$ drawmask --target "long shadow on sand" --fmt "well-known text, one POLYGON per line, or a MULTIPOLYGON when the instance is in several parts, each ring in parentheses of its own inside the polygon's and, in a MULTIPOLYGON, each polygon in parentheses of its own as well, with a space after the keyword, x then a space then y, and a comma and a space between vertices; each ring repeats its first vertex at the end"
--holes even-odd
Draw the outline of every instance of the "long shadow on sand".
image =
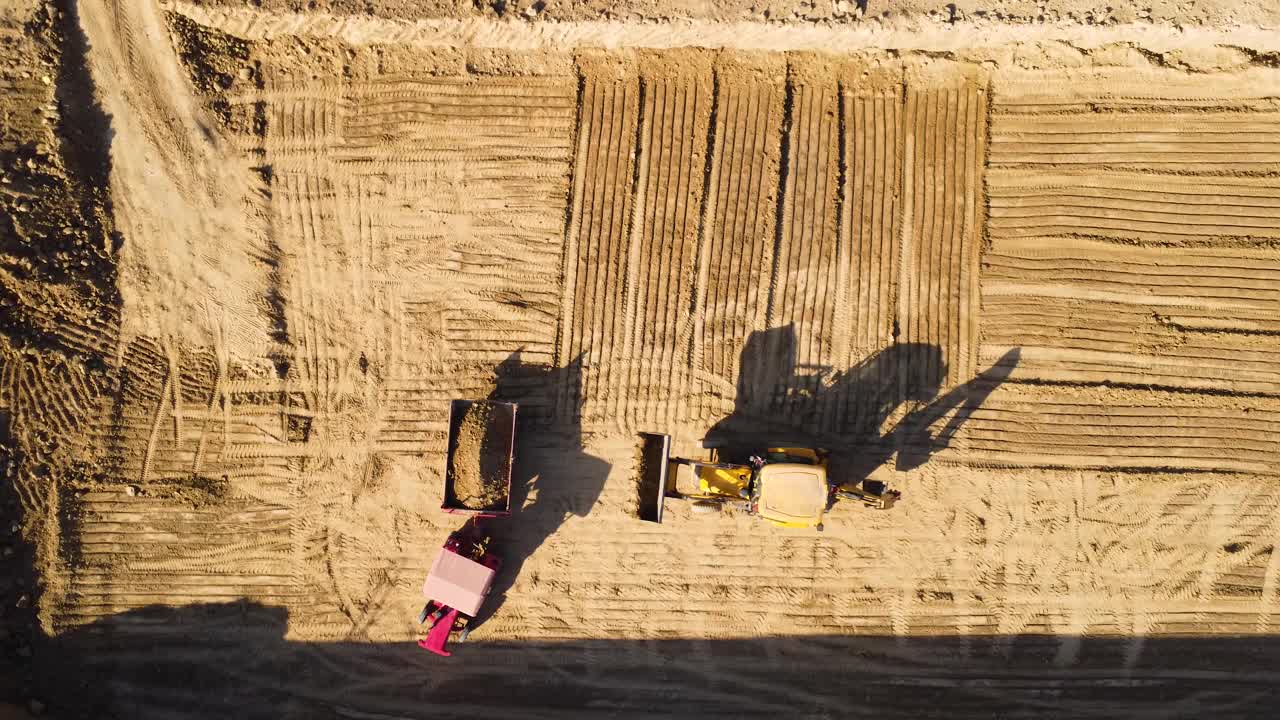
POLYGON ((507 593, 520 575, 526 560, 572 516, 585 517, 598 500, 611 467, 609 463, 586 452, 577 412, 557 412, 556 397, 578 397, 582 371, 581 358, 561 368, 525 363, 516 351, 496 368, 497 382, 491 400, 520 403, 521 408, 517 415, 517 433, 512 486, 512 516, 488 523, 495 550, 502 558, 504 563, 489 597, 472 627, 480 625, 502 606, 507 593))
POLYGON ((934 344, 894 343, 849 369, 839 369, 798 364, 797 334, 792 325, 752 332, 741 352, 734 412, 707 431, 706 443, 726 449, 731 460, 736 449, 758 447, 763 443, 783 443, 831 449, 833 476, 848 481, 859 481, 896 456, 896 469, 911 470, 921 466, 935 453, 949 446, 962 424, 1012 372, 1021 357, 1016 347, 974 378, 943 391, 948 371, 942 350, 934 344), (944 418, 949 418, 939 429, 934 426, 944 418))
POLYGON ((283 609, 236 602, 178 608, 154 607, 128 612, 70 632, 40 648, 43 689, 54 717, 135 720, 183 718, 562 718, 631 717, 962 718, 1269 718, 1280 700, 1280 638, 1268 636, 1081 637, 1040 635, 945 637, 878 635, 817 635, 731 639, 678 639, 473 642, 458 646, 452 658, 441 658, 420 650, 412 643, 305 643, 286 640, 287 613, 283 609))

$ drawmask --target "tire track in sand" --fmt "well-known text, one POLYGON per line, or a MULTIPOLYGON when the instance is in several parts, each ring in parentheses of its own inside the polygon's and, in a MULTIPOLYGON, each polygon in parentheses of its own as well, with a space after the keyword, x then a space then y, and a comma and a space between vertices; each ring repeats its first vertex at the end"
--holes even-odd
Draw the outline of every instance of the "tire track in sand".
POLYGON ((903 162, 905 166, 899 311, 902 341, 938 347, 942 354, 906 359, 903 382, 910 388, 951 387, 969 381, 975 373, 978 263, 982 173, 986 119, 985 84, 980 78, 954 78, 937 81, 922 80, 919 85, 909 80, 904 109, 907 136, 903 162))
POLYGON ((798 60, 788 65, 789 122, 787 128, 785 175, 781 177, 779 215, 765 323, 768 328, 790 327, 794 335, 794 359, 777 358, 777 362, 794 362, 792 386, 780 388, 764 386, 775 378, 762 378, 754 383, 767 403, 758 409, 777 412, 791 425, 809 428, 820 426, 820 409, 801 399, 814 394, 829 377, 835 364, 836 335, 845 330, 836 326, 836 306, 838 302, 838 252, 839 160, 840 154, 839 89, 834 70, 821 62, 798 60))
POLYGON ((717 60, 714 138, 706 208, 703 220, 691 360, 692 367, 715 381, 694 381, 693 418, 704 425, 732 409, 732 390, 738 381, 739 350, 752 332, 765 328, 764 295, 772 262, 777 180, 786 68, 783 62, 753 64, 723 56, 717 60))
MULTIPOLYGON (((856 66, 845 71, 842 80, 845 172, 841 224, 841 270, 847 274, 841 301, 844 318, 841 323, 851 326, 844 348, 837 348, 838 369, 854 368, 897 341, 898 272, 904 149, 904 85, 900 72, 876 72, 856 66)), ((830 425, 860 437, 882 430, 872 426, 880 420, 879 393, 871 392, 841 397, 830 425)), ((881 364, 878 377, 865 378, 871 388, 896 388, 898 380, 890 367, 881 364)))
POLYGON ((666 424, 683 412, 681 399, 687 394, 696 266, 706 149, 712 105, 711 65, 702 55, 691 55, 683 62, 642 59, 636 77, 627 69, 610 69, 605 80, 597 76, 595 66, 584 65, 584 93, 573 207, 566 253, 576 262, 566 276, 565 328, 570 329, 563 341, 562 362, 583 357, 582 394, 567 407, 578 405, 587 422, 606 422, 619 427, 666 424))
POLYGON ((569 382, 562 392, 559 414, 568 417, 601 417, 605 414, 594 401, 607 397, 615 381, 610 374, 623 346, 614 335, 619 311, 625 306, 626 294, 622 280, 626 275, 628 227, 633 195, 633 145, 636 141, 640 88, 637 78, 619 69, 593 64, 583 67, 578 151, 574 161, 575 188, 565 249, 566 266, 565 299, 561 310, 563 331, 557 365, 580 362, 581 376, 576 388, 569 382))
POLYGON ((636 199, 631 227, 627 283, 627 310, 624 322, 626 376, 624 382, 611 388, 612 401, 617 403, 613 416, 632 426, 669 426, 675 417, 683 415, 688 383, 693 301, 697 276, 696 265, 707 136, 714 97, 710 63, 701 54, 684 58, 664 58, 662 62, 648 61, 640 68, 645 98, 641 110, 636 199))
POLYGON ((1276 75, 1252 72, 1231 76, 1211 89, 1165 72, 1093 69, 1071 86, 1048 86, 1046 73, 1002 73, 991 122, 991 250, 985 263, 983 359, 991 361, 1015 343, 1026 346, 1022 361, 1010 377, 1038 387, 1001 386, 963 429, 976 461, 1023 466, 1274 475, 1280 447, 1276 442, 1276 310, 1280 308, 1273 245, 1280 225, 1280 209, 1273 197, 1280 140, 1273 103, 1276 75))

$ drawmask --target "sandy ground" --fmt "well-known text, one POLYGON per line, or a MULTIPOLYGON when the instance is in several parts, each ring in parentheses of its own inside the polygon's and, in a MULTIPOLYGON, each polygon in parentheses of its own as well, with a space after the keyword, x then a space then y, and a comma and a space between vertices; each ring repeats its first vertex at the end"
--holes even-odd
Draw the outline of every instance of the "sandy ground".
POLYGON ((1017 3, 895 8, 777 4, 475 5, 134 2, 28 3, 3 8, 0 121, 0 403, 5 419, 5 568, 4 701, 74 717, 631 717, 661 708, 685 715, 930 716, 1264 717, 1276 700, 1280 620, 1280 120, 1275 9, 1263 3, 1017 3), (703 437, 797 437, 832 449, 836 479, 880 478, 904 493, 891 512, 837 504, 821 532, 784 531, 735 513, 701 516, 671 502, 661 526, 637 519, 636 432, 670 432, 680 454, 698 454, 703 437), (457 518, 441 512, 450 398, 520 402, 513 517, 491 525, 505 568, 472 642, 444 661, 414 647, 420 581, 457 518))
MULTIPOLYGON (((732 21, 748 20, 756 23, 847 25, 863 23, 891 24, 908 21, 942 25, 970 21, 986 21, 1001 25, 1039 25, 1063 23, 1102 26, 1139 22, 1148 24, 1188 26, 1273 25, 1280 19, 1280 8, 1263 0, 1116 0, 1110 3, 1093 0, 1012 0, 940 2, 936 0, 762 0, 747 2, 731 0, 624 0, 618 3, 601 0, 424 0, 381 0, 374 2, 347 0, 251 0, 247 5, 278 14, 304 12, 308 15, 373 16, 397 20, 452 19, 496 19, 552 22, 612 20, 629 22, 732 21)), ((217 7, 240 7, 246 3, 208 0, 199 4, 217 7)))

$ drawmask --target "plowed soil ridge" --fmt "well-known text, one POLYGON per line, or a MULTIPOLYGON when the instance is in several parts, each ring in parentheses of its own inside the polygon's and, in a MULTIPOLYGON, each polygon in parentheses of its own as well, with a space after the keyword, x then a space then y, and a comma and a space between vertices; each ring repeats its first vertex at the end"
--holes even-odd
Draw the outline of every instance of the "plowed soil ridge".
MULTIPOLYGON (((1276 222, 1280 215, 1275 178, 1213 178, 1164 175, 1094 172, 1085 176, 1023 172, 991 174, 991 232, 994 238, 1014 238, 1068 235, 1092 236, 1118 241, 1177 244, 1188 244, 1202 238, 1261 244, 1277 239, 1276 222)), ((1195 168, 1194 162, 1177 169, 1195 168)), ((1237 133, 1227 133, 1233 139, 1240 139, 1237 133)))
POLYGON ((635 237, 628 267, 633 294, 627 314, 628 355, 637 359, 623 387, 617 388, 616 393, 633 405, 621 413, 639 424, 666 425, 683 410, 679 404, 685 394, 692 325, 691 309, 696 270, 707 126, 711 115, 710 75, 646 79, 645 106, 642 110, 642 135, 637 206, 632 231, 635 237))
MULTIPOLYGON (((895 342, 899 284, 899 250, 904 133, 901 86, 863 89, 856 86, 843 97, 846 110, 845 156, 849 165, 844 189, 842 232, 848 239, 847 321, 853 325, 843 365, 852 368, 895 342)), ((843 423, 863 434, 878 430, 879 413, 872 398, 859 394, 845 399, 843 423)), ((879 365, 869 383, 875 387, 895 387, 898 382, 896 369, 879 365)))
POLYGON ((907 384, 919 387, 953 386, 966 381, 975 374, 973 346, 976 340, 976 297, 980 190, 985 132, 985 93, 980 87, 908 90, 904 115, 908 129, 904 175, 906 202, 899 301, 904 337, 908 342, 940 348, 940 354, 907 359, 907 384))
MULTIPOLYGON (((640 233, 626 262, 612 241, 597 246, 581 240, 583 229, 597 226, 591 196, 576 200, 571 219, 577 265, 565 278, 574 293, 568 357, 585 356, 584 416, 634 426, 724 414, 733 401, 742 412, 816 430, 838 433, 882 418, 885 392, 869 399, 852 390, 847 370, 866 362, 857 379, 888 388, 904 383, 918 396, 963 383, 975 372, 977 263, 985 132, 985 92, 975 81, 931 89, 926 80, 902 94, 900 81, 842 81, 829 68, 799 64, 775 80, 744 83, 742 68, 715 67, 716 122, 708 127, 700 117, 692 135, 711 131, 708 190, 698 227, 698 267, 690 266, 700 186, 684 179, 702 167, 701 145, 689 139, 654 140, 650 103, 666 103, 667 84, 645 79, 645 108, 638 125, 635 173, 617 175, 615 193, 636 197, 629 233, 640 233), (613 306, 626 309, 624 343, 613 339, 614 324, 588 334, 580 326, 613 306), (661 231, 674 244, 665 252, 654 253, 653 224, 673 207, 681 214, 681 226, 661 231), (915 358, 872 358, 894 340, 919 349, 915 358), (773 337, 737 354, 752 332, 775 328, 773 337), (648 346, 656 327, 666 327, 667 348, 648 346), (605 272, 592 253, 604 252, 615 270, 605 272), (663 154, 687 141, 683 161, 663 154), (626 376, 603 387, 595 377, 626 376), (669 163, 679 163, 681 175, 665 175, 669 163), (651 307, 669 308, 662 317, 649 314, 651 307), (683 309, 691 296, 693 316, 683 309)), ((575 173, 596 173, 600 141, 627 137, 620 133, 600 134, 585 104, 583 132, 593 139, 581 149, 575 173)))
POLYGON ((724 383, 693 399, 696 417, 708 422, 722 411, 715 394, 724 394, 739 381, 738 352, 751 332, 764 329, 769 270, 773 261, 776 214, 775 207, 784 91, 782 78, 762 79, 730 71, 718 71, 716 114, 707 215, 704 223, 694 322, 693 354, 696 368, 709 377, 722 378, 724 383))
POLYGON ((628 301, 626 289, 630 218, 633 204, 635 174, 633 149, 636 142, 640 90, 637 78, 587 78, 583 95, 579 147, 574 166, 575 184, 573 218, 566 246, 566 291, 574 294, 564 306, 565 346, 560 363, 581 362, 583 369, 579 388, 567 388, 564 400, 567 414, 574 415, 589 401, 610 401, 610 388, 622 384, 617 366, 618 354, 627 348, 619 336, 628 301))
POLYGON ((1277 446, 1274 434, 1280 426, 1280 410, 1272 400, 1246 400, 1215 396, 1190 397, 1177 393, 1150 391, 1119 398, 1095 388, 1054 388, 1052 392, 1006 384, 995 390, 984 405, 970 414, 964 430, 972 460, 1028 467, 1071 467, 1075 468, 1192 471, 1225 471, 1272 476, 1278 470, 1274 462, 1277 446))
MULTIPOLYGON (((780 222, 766 308, 765 327, 789 327, 794 334, 793 363, 806 377, 800 382, 816 386, 837 367, 836 349, 848 327, 836 327, 836 305, 843 299, 838 289, 841 259, 836 234, 836 222, 839 205, 839 155, 840 149, 839 88, 832 78, 792 78, 790 82, 790 107, 787 170, 781 189, 780 222)), ((770 387, 776 380, 768 375, 744 379, 761 398, 753 412, 795 414, 797 395, 784 387, 770 387)))
POLYGON ((992 361, 1015 344, 1024 348, 1016 376, 1071 382, 1151 382, 1170 387, 1272 394, 1280 392, 1280 346, 1270 338, 1280 327, 1275 320, 1280 309, 1280 271, 1273 253, 1232 247, 1198 247, 1171 251, 1165 248, 1134 249, 1096 240, 1058 240, 1050 247, 1040 238, 996 240, 986 258, 983 360, 992 361))

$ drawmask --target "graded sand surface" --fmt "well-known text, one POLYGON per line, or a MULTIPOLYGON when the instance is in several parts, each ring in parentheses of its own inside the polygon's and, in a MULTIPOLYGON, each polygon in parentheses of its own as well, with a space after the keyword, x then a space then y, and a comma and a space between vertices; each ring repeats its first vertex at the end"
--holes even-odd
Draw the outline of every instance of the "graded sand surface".
POLYGON ((26 562, 6 585, 5 700, 24 706, 33 695, 68 717, 631 717, 656 712, 725 717, 1267 717, 1280 678, 1280 78, 1276 11, 1262 3, 1007 3, 1001 7, 905 5, 896 18, 854 4, 483 5, 216 3, 97 0, 49 5, 27 0, 4 10, 0 154, 0 399, 6 435, 5 563, 26 562), (660 525, 639 520, 637 431, 671 433, 676 454, 698 456, 702 438, 793 440, 830 448, 833 480, 881 479, 903 494, 890 512, 837 503, 820 532, 783 530, 736 512, 701 515, 672 500, 660 525), (448 660, 417 649, 419 588, 437 550, 462 519, 442 512, 451 398, 520 403, 511 516, 488 523, 504 568, 480 624, 448 660))

